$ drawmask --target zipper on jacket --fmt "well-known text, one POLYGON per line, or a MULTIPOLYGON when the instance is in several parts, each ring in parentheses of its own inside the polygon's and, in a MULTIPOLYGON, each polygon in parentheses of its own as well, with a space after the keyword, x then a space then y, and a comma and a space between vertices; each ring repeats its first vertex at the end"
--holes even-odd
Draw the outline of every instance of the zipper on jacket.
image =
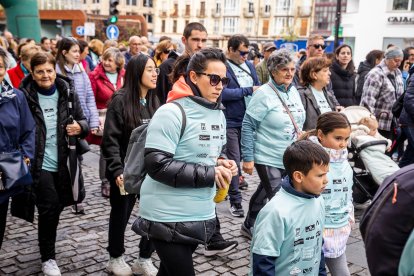
MULTIPOLYGON (((369 233, 370 229, 371 228, 373 223, 375 220, 376 216, 381 208, 385 203, 387 200, 391 198, 393 201, 393 197, 392 197, 395 192, 395 188, 397 188, 398 190, 398 185, 396 181, 394 183, 393 182, 394 188, 391 188, 387 193, 385 197, 381 200, 376 209, 372 215, 369 223, 367 226, 365 233, 369 233)), ((363 221, 360 222, 363 223, 363 221)))

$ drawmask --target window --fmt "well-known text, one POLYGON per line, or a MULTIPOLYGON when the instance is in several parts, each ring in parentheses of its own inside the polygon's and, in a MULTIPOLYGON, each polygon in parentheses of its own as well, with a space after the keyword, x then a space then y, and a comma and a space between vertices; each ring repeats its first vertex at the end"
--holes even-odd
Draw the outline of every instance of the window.
POLYGON ((153 23, 153 15, 151 14, 145 14, 146 21, 149 23, 153 23))
POLYGON ((151 0, 144 0, 144 4, 143 2, 144 7, 153 7, 153 1, 151 0))
POLYGON ((218 34, 219 32, 219 20, 214 20, 214 24, 213 33, 218 34))
POLYGON ((125 4, 130 5, 136 6, 137 4, 137 0, 126 0, 127 3, 125 4))
POLYGON ((221 2, 216 2, 215 8, 216 12, 216 13, 220 13, 220 11, 221 7, 219 6, 221 6, 220 3, 221 2))
POLYGON ((278 35, 287 33, 289 26, 292 26, 293 24, 293 17, 276 17, 275 20, 274 29, 274 33, 278 35))
POLYGON ((186 27, 189 23, 189 20, 185 20, 185 25, 186 27))
POLYGON ((253 20, 251 19, 247 19, 246 22, 246 33, 248 33, 248 34, 253 32, 253 20))
POLYGON ((225 12, 231 13, 240 11, 239 10, 239 0, 224 0, 224 8, 225 12))
POLYGON ((190 5, 186 5, 185 11, 185 15, 188 16, 190 15, 190 5))
POLYGON ((249 13, 253 13, 254 11, 254 3, 253 2, 249 2, 248 5, 249 6, 248 9, 249 13))
POLYGON ((409 0, 394 0, 393 3, 393 10, 408 10, 409 2, 409 0))
POLYGON ((161 33, 165 33, 165 20, 162 20, 161 23, 161 33))
POLYGON ((227 33, 232 34, 236 33, 236 27, 238 27, 239 23, 239 18, 235 17, 225 17, 223 21, 223 33, 227 33))
POLYGON ((262 33, 262 35, 267 36, 269 32, 269 20, 263 20, 262 33))
POLYGON ((177 33, 177 20, 173 20, 173 28, 172 32, 175 33, 177 33))

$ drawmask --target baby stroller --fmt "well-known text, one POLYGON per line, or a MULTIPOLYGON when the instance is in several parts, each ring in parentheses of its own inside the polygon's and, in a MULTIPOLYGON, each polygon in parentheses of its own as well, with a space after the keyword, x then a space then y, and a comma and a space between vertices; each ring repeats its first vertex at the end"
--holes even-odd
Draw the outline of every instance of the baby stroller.
POLYGON ((349 160, 354 172, 354 201, 358 202, 362 202, 361 198, 372 199, 378 188, 386 177, 392 174, 399 169, 398 165, 388 156, 385 153, 388 144, 387 140, 379 140, 378 138, 368 135, 367 132, 362 132, 364 135, 361 134, 361 128, 365 128, 368 130, 365 126, 358 126, 358 122, 365 117, 374 117, 369 110, 361 106, 351 106, 346 108, 342 111, 351 123, 352 131, 349 148, 349 160))

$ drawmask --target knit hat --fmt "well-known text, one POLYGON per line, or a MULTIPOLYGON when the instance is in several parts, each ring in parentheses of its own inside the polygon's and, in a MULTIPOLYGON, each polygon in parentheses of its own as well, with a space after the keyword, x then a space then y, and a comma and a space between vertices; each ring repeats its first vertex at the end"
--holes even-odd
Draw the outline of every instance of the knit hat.
POLYGON ((398 48, 400 47, 392 46, 394 47, 391 47, 386 50, 384 55, 385 59, 391 59, 399 57, 403 57, 404 55, 402 49, 398 48))

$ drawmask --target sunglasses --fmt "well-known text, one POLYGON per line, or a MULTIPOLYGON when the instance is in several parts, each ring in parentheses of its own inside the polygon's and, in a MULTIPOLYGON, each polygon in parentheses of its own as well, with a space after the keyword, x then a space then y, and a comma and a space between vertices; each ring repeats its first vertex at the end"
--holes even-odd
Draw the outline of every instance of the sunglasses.
POLYGON ((173 50, 167 49, 163 50, 163 53, 166 54, 171 54, 169 53, 173 50))
POLYGON ((249 54, 249 51, 244 51, 238 50, 241 56, 245 56, 245 55, 249 54))
POLYGON ((324 50, 327 46, 323 44, 312 44, 314 45, 310 45, 312 46, 316 49, 322 48, 320 49, 324 50))
POLYGON ((230 80, 226 77, 221 78, 219 75, 213 74, 209 74, 202 72, 195 72, 198 74, 204 75, 209 77, 210 79, 210 85, 213 86, 217 86, 220 82, 221 80, 224 89, 228 84, 230 80))

